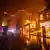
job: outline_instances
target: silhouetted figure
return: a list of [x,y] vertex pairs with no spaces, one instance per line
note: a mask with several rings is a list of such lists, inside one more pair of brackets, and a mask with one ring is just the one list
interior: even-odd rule
[[5,37],[8,29],[8,26],[3,26],[3,34]]
[[43,44],[46,50],[46,31],[45,26],[42,26],[42,30],[43,40]]

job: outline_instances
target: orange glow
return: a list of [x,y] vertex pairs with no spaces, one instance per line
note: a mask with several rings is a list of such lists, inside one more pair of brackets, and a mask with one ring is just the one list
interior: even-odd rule
[[33,28],[36,28],[36,21],[32,21],[31,24]]
[[30,24],[30,28],[33,28],[33,26],[34,25]]
[[30,28],[36,28],[36,25],[34,24],[30,24]]
[[43,18],[43,14],[40,14],[40,20],[41,20],[45,19]]
[[5,26],[5,23],[2,23],[2,26]]
[[25,25],[31,22],[28,20],[26,20],[24,24]]
[[31,40],[37,40],[37,37],[35,36],[31,36]]
[[27,45],[29,45],[29,41],[27,39],[26,41]]
[[29,26],[24,27],[27,29],[29,29]]
[[40,23],[40,27],[44,26],[43,25],[43,23]]
[[4,12],[4,14],[9,14],[6,12]]

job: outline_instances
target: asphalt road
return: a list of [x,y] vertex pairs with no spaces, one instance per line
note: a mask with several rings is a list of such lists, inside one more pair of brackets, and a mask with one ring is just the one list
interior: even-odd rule
[[24,41],[24,37],[20,37],[19,34],[17,37],[11,36],[0,36],[0,50],[24,50],[24,48],[27,48],[29,50],[41,50],[41,43],[40,45],[36,44],[33,44],[33,43],[28,46],[26,44]]
[[17,37],[11,36],[0,36],[0,50],[2,49],[2,50],[6,49],[5,50],[9,49],[7,50],[11,49],[14,50],[12,49],[17,50],[15,49],[19,50],[20,50],[25,47],[24,39],[19,37],[18,35]]

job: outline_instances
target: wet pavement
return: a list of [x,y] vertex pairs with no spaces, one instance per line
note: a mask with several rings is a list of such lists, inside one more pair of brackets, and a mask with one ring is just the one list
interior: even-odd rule
[[[0,49],[4,50],[5,48],[6,50],[9,49],[11,50],[12,49],[13,50],[13,49],[16,50],[16,49],[21,50],[23,47],[24,49],[24,46],[25,44],[23,39],[18,36],[19,37],[9,36],[0,36]],[[10,48],[11,48],[11,49],[10,49]]]
[[[41,44],[43,43],[38,43],[40,44],[36,43],[36,44],[33,42],[28,45],[26,44],[23,37],[21,37],[18,35],[17,37],[11,36],[0,36],[0,50],[38,50],[42,50],[42,45]],[[48,47],[47,50],[49,50]],[[24,49],[24,48],[25,48],[26,49]]]
[[[24,39],[19,37],[19,36],[18,37],[14,37],[14,36],[0,36],[0,50],[2,49],[3,50],[5,49],[5,50],[23,50],[24,48],[27,48],[28,50],[32,50],[33,48],[30,48],[30,46],[32,47],[31,45],[29,46],[26,45],[26,43],[24,43]],[[38,45],[33,45],[33,47],[35,47],[34,49],[36,49],[36,46],[38,46]],[[37,47],[37,48],[39,48]]]

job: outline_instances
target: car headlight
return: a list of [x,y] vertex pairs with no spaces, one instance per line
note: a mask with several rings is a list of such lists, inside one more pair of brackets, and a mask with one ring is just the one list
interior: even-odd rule
[[16,30],[14,29],[8,29],[8,32],[16,33]]

